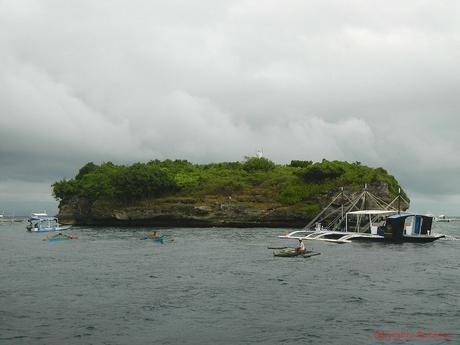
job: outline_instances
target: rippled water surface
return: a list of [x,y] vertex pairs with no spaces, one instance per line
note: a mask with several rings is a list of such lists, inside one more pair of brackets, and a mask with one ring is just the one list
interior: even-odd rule
[[[460,343],[460,241],[442,240],[429,244],[339,244],[308,242],[307,246],[322,254],[311,258],[276,258],[267,247],[295,244],[275,237],[285,231],[280,229],[161,229],[166,239],[164,244],[140,239],[150,228],[74,228],[67,233],[81,236],[78,240],[52,242],[42,241],[46,234],[26,233],[24,224],[4,225],[0,227],[0,344],[310,344],[431,344]],[[375,337],[375,332],[424,332],[449,333],[451,341],[426,337],[422,339],[406,339],[399,337],[381,340]],[[460,236],[459,223],[436,224],[435,231]]]

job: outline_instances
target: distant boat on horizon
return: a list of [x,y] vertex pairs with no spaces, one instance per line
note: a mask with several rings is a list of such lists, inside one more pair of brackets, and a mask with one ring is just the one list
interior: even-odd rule
[[450,220],[447,216],[442,214],[442,215],[437,216],[439,217],[435,217],[435,221],[438,222],[450,222]]
[[16,219],[14,215],[8,215],[3,211],[4,212],[0,213],[0,224],[4,223],[8,223],[21,222],[21,220]]

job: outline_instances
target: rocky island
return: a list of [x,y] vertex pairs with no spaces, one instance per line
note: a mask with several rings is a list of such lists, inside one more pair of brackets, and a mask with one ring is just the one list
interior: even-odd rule
[[349,193],[360,193],[365,183],[372,193],[389,202],[396,196],[400,187],[395,178],[382,168],[370,168],[358,162],[328,161],[315,162],[294,160],[289,165],[278,165],[266,158],[251,157],[242,162],[229,162],[206,164],[196,164],[183,160],[158,160],[130,165],[116,165],[110,162],[97,165],[91,162],[84,165],[72,179],[58,181],[53,184],[53,194],[59,202],[59,219],[65,224],[88,225],[214,227],[282,227],[299,228],[308,223],[337,193],[341,186]]

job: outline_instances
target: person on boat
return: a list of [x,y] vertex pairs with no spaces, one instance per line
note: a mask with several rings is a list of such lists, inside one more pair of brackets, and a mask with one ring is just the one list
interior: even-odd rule
[[160,233],[158,231],[154,231],[149,235],[153,238],[156,238],[160,237]]
[[295,248],[296,253],[300,254],[304,254],[305,252],[305,247],[303,242],[300,238],[299,241],[298,247]]

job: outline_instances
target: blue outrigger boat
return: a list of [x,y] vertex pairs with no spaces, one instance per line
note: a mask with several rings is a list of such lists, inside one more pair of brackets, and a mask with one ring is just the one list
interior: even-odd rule
[[164,238],[163,234],[162,236],[157,236],[153,237],[148,235],[144,235],[141,239],[142,240],[152,240],[153,242],[157,242],[163,244],[164,244]]
[[28,218],[26,227],[27,231],[34,232],[40,232],[61,231],[71,229],[71,225],[66,226],[62,226],[58,221],[58,217],[51,217],[44,213],[32,213],[32,215]]
[[78,239],[79,237],[80,236],[70,235],[65,235],[61,233],[54,235],[48,235],[44,240],[43,238],[44,242],[46,239],[48,242],[61,241],[65,240]]

